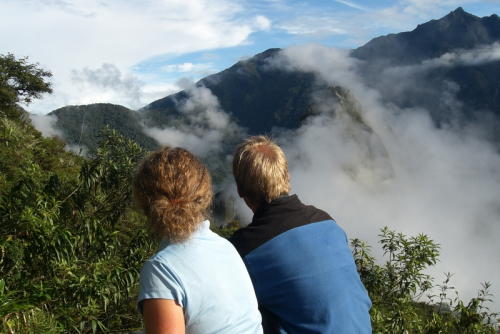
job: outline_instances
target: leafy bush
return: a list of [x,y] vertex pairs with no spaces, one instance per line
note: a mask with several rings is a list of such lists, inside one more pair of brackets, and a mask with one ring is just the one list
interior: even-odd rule
[[143,216],[134,209],[130,199],[132,179],[136,168],[146,152],[133,142],[108,129],[103,129],[98,147],[81,166],[80,171],[73,179],[60,179],[56,173],[50,176],[44,174],[40,165],[34,161],[22,167],[10,190],[0,198],[0,306],[1,331],[16,333],[65,333],[70,332],[81,333],[112,330],[141,328],[141,320],[135,308],[139,272],[143,263],[153,252],[155,247],[148,237]]
[[210,227],[211,230],[215,233],[222,237],[227,239],[231,237],[239,228],[241,228],[240,222],[238,220],[234,220],[229,223],[225,225],[218,226],[215,222],[211,222]]
[[[452,275],[448,273],[442,285],[437,285],[439,296],[432,295],[433,278],[423,273],[425,269],[435,264],[438,259],[439,251],[439,246],[423,234],[408,238],[403,234],[392,231],[386,227],[381,229],[380,240],[384,254],[390,258],[382,265],[377,265],[368,245],[358,239],[351,240],[351,244],[355,261],[360,277],[368,292],[373,304],[370,312],[371,316],[373,333],[498,333],[498,313],[491,313],[484,303],[492,301],[488,292],[489,283],[484,283],[476,298],[472,299],[466,307],[457,294],[453,300],[446,295],[452,288],[448,284]],[[427,293],[429,302],[419,302],[420,298]]]

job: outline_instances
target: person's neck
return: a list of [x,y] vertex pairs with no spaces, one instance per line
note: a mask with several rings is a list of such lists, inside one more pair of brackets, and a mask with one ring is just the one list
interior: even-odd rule
[[247,198],[248,197],[243,197],[244,200],[246,204],[252,211],[255,214],[260,205],[260,203],[254,202]]

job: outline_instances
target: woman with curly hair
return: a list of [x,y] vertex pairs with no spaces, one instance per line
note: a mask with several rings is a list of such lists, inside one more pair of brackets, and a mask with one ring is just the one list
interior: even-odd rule
[[148,219],[148,227],[154,237],[160,240],[159,251],[144,264],[140,276],[138,307],[144,318],[146,334],[166,333],[262,333],[261,318],[252,284],[245,267],[238,253],[229,242],[210,231],[206,213],[212,199],[211,179],[206,167],[195,157],[185,149],[165,147],[149,155],[141,165],[134,183],[134,196],[136,201],[142,208]]

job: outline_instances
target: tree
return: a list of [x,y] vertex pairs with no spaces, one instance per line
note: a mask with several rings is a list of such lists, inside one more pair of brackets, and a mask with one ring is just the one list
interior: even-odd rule
[[46,71],[40,68],[38,63],[32,64],[27,62],[28,57],[16,59],[13,54],[8,53],[7,55],[0,55],[0,116],[6,116],[10,118],[15,117],[19,117],[20,113],[19,103],[27,105],[34,99],[41,99],[44,93],[52,93],[52,84],[45,81],[45,78],[50,78],[52,75],[50,71]]
[[[454,299],[446,295],[455,288],[448,286],[451,274],[446,274],[446,279],[443,284],[435,286],[439,289],[439,296],[432,295],[433,278],[423,272],[429,267],[435,265],[439,255],[439,245],[422,233],[415,237],[408,237],[384,227],[379,235],[384,255],[388,255],[389,259],[381,265],[375,263],[375,259],[371,254],[371,247],[364,242],[358,239],[351,240],[354,258],[360,277],[370,296],[372,307],[370,311],[373,333],[397,334],[402,333],[452,334],[485,333],[498,334],[498,313],[491,312],[485,304],[492,301],[488,290],[491,284],[484,283],[476,298],[472,298],[467,305],[458,298],[458,292]],[[429,293],[427,301],[418,301],[425,293]]]
[[147,152],[137,144],[119,135],[115,131],[105,128],[101,133],[98,147],[81,166],[77,176],[69,178],[55,174],[45,175],[36,161],[24,164],[23,176],[14,183],[8,183],[10,189],[0,196],[0,333],[84,333],[133,330],[141,327],[141,318],[135,307],[138,291],[138,281],[140,269],[147,258],[153,254],[157,244],[149,239],[146,230],[146,218],[131,202],[132,182],[137,166]]

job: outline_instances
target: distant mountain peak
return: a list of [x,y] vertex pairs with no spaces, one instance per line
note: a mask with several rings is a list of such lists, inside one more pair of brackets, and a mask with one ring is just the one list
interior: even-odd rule
[[463,8],[462,7],[458,7],[457,9],[451,12],[452,13],[456,14],[456,15],[460,14],[461,15],[465,14],[472,15],[467,13],[463,10]]
[[457,9],[451,12],[450,13],[439,20],[437,21],[446,21],[461,20],[465,20],[468,22],[476,20],[480,20],[480,18],[463,10],[462,6],[457,8]]
[[359,48],[352,51],[352,55],[358,59],[374,61],[379,60],[389,63],[396,63],[404,65],[417,63],[426,59],[435,58],[455,49],[472,49],[481,45],[489,45],[500,40],[500,19],[497,15],[481,18],[466,12],[459,7],[440,19],[431,21],[418,25],[413,31],[387,35],[376,38]]

